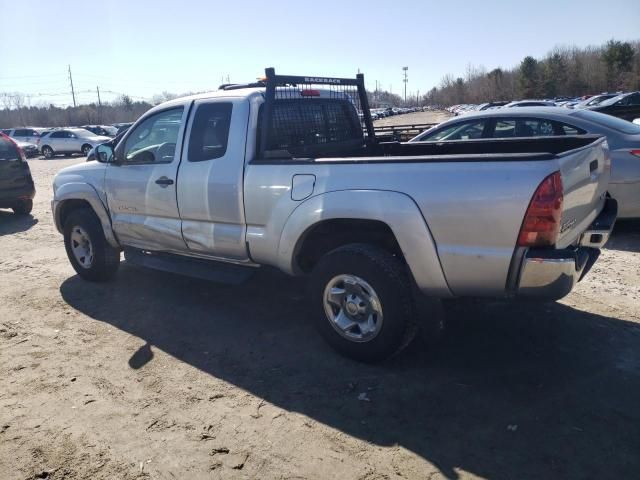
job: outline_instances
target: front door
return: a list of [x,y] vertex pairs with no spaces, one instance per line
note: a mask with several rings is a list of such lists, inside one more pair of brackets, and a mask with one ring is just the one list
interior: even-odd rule
[[115,162],[108,165],[106,175],[106,189],[108,206],[110,211],[114,230],[120,242],[124,245],[150,250],[183,251],[187,249],[182,237],[176,197],[177,172],[181,153],[181,146],[187,108],[178,106],[150,114],[135,125],[127,135],[118,145],[114,154]]
[[48,137],[46,143],[57,153],[63,153],[68,151],[68,141],[69,133],[65,130],[59,130],[51,133]]

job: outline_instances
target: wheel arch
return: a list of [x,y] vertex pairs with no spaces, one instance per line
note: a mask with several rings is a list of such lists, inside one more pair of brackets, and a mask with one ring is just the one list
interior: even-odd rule
[[53,211],[54,219],[57,230],[61,233],[63,233],[64,223],[69,214],[73,211],[80,208],[88,208],[95,214],[101,223],[106,240],[113,248],[120,248],[120,245],[113,231],[110,218],[107,209],[96,191],[91,185],[83,183],[68,183],[59,187],[55,194],[55,198],[53,202]]
[[[401,257],[405,261],[419,288],[427,294],[442,297],[452,296],[439,260],[435,242],[417,205],[409,196],[399,192],[372,190],[347,190],[324,193],[311,198],[303,202],[294,210],[285,223],[279,241],[277,257],[278,267],[287,273],[298,275],[307,273],[312,265],[304,261],[317,259],[318,251],[312,247],[320,246],[321,254],[347,243],[368,243],[380,246]],[[325,246],[323,234],[330,233]],[[335,241],[342,236],[345,241]],[[311,255],[304,256],[311,250]]]

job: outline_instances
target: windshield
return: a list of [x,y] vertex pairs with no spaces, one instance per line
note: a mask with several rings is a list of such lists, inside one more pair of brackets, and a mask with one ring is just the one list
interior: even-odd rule
[[625,134],[640,134],[640,125],[635,124],[630,122],[610,115],[588,110],[579,110],[572,114],[575,116],[609,128]]
[[88,130],[82,128],[78,128],[78,129],[69,130],[78,136],[81,137],[89,137],[96,136],[96,134]]

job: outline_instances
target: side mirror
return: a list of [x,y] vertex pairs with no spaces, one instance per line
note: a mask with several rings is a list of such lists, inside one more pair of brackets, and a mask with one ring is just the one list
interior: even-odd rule
[[103,163],[113,163],[114,153],[113,147],[107,143],[103,144],[99,144],[94,150],[95,152],[95,156],[97,161]]

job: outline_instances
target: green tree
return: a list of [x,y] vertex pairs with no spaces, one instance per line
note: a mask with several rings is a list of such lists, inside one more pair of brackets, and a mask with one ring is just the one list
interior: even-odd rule
[[624,81],[626,74],[632,71],[635,52],[630,43],[617,41],[612,39],[605,46],[601,58],[606,67],[606,75],[608,87],[614,89],[621,88],[625,88]]
[[567,65],[563,57],[559,53],[555,53],[549,57],[544,64],[543,75],[543,92],[546,97],[552,98],[560,94],[566,94],[567,74]]
[[537,60],[530,56],[526,56],[521,63],[518,72],[518,92],[522,98],[533,98],[537,96],[539,88],[538,89],[539,75],[539,65]]

